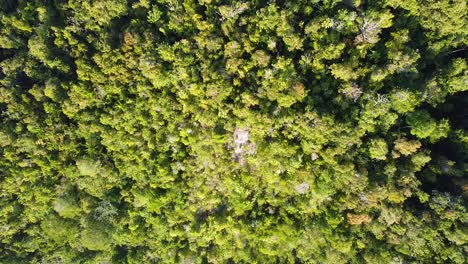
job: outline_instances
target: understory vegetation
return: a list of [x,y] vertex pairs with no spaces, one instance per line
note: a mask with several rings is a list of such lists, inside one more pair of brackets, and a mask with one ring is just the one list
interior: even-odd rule
[[0,263],[372,263],[467,263],[468,132],[467,1],[463,0],[246,0],[0,0]]

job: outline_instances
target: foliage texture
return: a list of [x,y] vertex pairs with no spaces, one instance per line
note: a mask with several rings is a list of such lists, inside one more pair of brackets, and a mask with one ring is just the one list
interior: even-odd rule
[[249,1],[203,0],[0,0],[0,263],[400,263],[467,263],[468,131],[467,4],[466,0],[255,0]]

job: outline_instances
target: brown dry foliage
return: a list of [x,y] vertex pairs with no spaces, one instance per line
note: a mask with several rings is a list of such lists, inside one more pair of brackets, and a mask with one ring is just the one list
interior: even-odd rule
[[349,224],[354,225],[359,225],[365,223],[369,223],[373,220],[372,219],[369,215],[365,214],[355,214],[349,213],[347,214],[348,222]]
[[409,140],[405,138],[400,138],[395,141],[395,150],[402,154],[406,156],[411,154],[415,152],[421,147],[421,143],[419,141],[415,140]]

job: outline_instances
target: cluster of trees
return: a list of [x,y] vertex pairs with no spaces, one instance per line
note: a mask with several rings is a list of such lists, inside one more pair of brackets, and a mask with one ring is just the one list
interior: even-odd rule
[[0,0],[0,263],[467,263],[468,129],[467,4],[466,0],[299,0],[291,1],[167,0]]

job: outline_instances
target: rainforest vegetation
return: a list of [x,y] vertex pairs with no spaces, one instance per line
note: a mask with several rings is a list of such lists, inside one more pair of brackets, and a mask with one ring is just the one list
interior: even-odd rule
[[468,5],[466,0],[191,0],[0,0],[0,263],[315,263],[319,264],[360,263],[467,263],[468,247],[468,64]]

